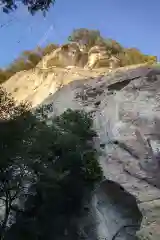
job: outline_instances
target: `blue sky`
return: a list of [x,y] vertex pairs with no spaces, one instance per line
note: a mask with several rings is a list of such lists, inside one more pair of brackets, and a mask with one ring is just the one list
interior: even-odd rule
[[83,27],[91,29],[97,29],[101,31],[102,36],[112,38],[118,41],[126,47],[136,47],[145,53],[160,56],[160,0],[133,0],[135,1],[124,0],[56,0],[56,5],[50,9],[45,19],[40,12],[34,16],[30,16],[26,9],[24,7],[20,7],[17,11],[8,15],[0,12],[0,67],[5,67],[10,63],[24,50],[34,49],[38,45],[42,46],[51,42],[62,43],[67,40],[67,38],[73,29]]

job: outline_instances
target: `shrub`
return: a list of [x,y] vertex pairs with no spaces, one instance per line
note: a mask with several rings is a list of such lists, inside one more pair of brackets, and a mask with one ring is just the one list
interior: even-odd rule
[[103,40],[101,36],[99,31],[97,30],[91,30],[83,28],[79,28],[81,29],[75,29],[72,33],[68,38],[69,41],[73,42],[77,42],[81,44],[85,44],[86,45],[88,50],[95,45],[98,44],[102,43]]
[[30,51],[24,51],[22,54],[22,58],[23,58],[25,62],[27,62],[31,63],[32,67],[36,66],[41,60],[42,58],[41,53]]
[[107,55],[110,56],[114,55],[120,58],[120,66],[124,66],[133,64],[146,63],[146,62],[152,64],[158,61],[156,56],[145,55],[137,49],[135,48],[124,48],[121,44],[114,40],[109,38],[103,38],[98,30],[91,30],[83,28],[79,28],[81,29],[75,29],[69,37],[69,41],[72,41],[80,43],[85,44],[88,50],[92,47],[96,45],[100,45],[106,48]]
[[28,70],[29,70],[35,67],[41,60],[43,56],[50,53],[58,47],[58,46],[54,44],[50,44],[43,48],[37,48],[37,49],[32,51],[28,50],[21,53],[21,55],[16,59],[4,70],[0,70],[0,84],[6,81],[7,80],[16,73],[21,71]]
[[57,49],[58,47],[58,45],[52,44],[53,43],[49,44],[45,47],[42,49],[42,52],[43,56],[44,56],[51,53],[53,51]]
[[7,77],[4,70],[0,69],[0,84],[6,81],[7,79]]

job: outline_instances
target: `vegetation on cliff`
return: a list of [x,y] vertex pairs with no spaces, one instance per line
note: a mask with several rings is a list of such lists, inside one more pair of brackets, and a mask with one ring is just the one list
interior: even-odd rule
[[12,98],[2,89],[0,89],[0,150],[1,154],[0,169],[0,216],[1,220],[0,225],[0,239],[14,240],[23,239],[23,240],[60,238],[67,234],[70,239],[76,237],[77,231],[77,227],[75,219],[81,212],[84,201],[97,182],[101,181],[102,173],[100,167],[97,161],[97,153],[93,146],[93,139],[96,134],[92,129],[92,120],[86,112],[68,110],[60,116],[55,118],[48,127],[42,113],[44,109],[40,109],[35,113],[40,117],[35,117],[29,110],[29,105],[23,104],[16,106]]
[[30,51],[32,50],[29,50],[22,52],[22,54],[16,59],[5,69],[0,69],[0,83],[4,82],[5,81],[15,74],[15,73],[20,71],[27,70],[34,68],[43,57],[48,54],[55,50],[58,46],[59,45],[53,44],[52,43],[43,48],[38,47],[37,49]]
[[139,49],[135,48],[126,48],[116,41],[112,39],[102,37],[100,31],[96,30],[91,30],[83,28],[79,28],[81,29],[75,29],[69,37],[68,40],[72,42],[78,42],[84,44],[86,44],[88,50],[92,47],[96,45],[100,45],[105,47],[109,55],[115,55],[119,58],[121,62],[121,66],[124,66],[133,64],[146,63],[144,62],[151,63],[151,64],[157,61],[157,57],[143,54]]
[[[98,30],[90,30],[82,28],[73,31],[71,35],[68,37],[68,41],[71,42],[77,42],[86,46],[86,50],[89,51],[92,46],[99,45],[105,47],[108,54],[110,56],[114,55],[120,59],[120,66],[133,65],[131,64],[147,63],[152,64],[156,62],[157,61],[157,57],[143,54],[141,51],[135,48],[124,48],[121,44],[114,40],[109,38],[103,38]],[[52,43],[46,46],[47,47],[41,48],[39,47],[33,50],[29,51],[25,51],[5,69],[0,69],[0,83],[4,82],[12,76],[17,72],[34,68],[37,64],[46,54],[49,54],[59,46],[57,45]]]

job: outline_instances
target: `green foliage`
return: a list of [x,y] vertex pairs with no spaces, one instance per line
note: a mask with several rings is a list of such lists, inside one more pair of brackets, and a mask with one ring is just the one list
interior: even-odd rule
[[[19,2],[27,7],[29,12],[30,12],[33,16],[36,12],[41,11],[44,13],[45,16],[46,11],[48,11],[52,4],[53,5],[55,2],[55,0],[47,0],[49,1],[41,0],[22,0]],[[9,13],[15,10],[19,7],[19,5],[16,1],[12,0],[0,0],[0,5],[2,6],[3,12],[8,13]]]
[[23,58],[20,57],[14,61],[8,68],[6,72],[8,72],[12,75],[11,76],[18,72],[25,70],[29,70],[29,69],[33,68],[33,66],[31,62],[28,62],[23,59]]
[[4,70],[0,69],[0,84],[6,81],[7,79],[7,77]]
[[20,56],[20,57],[15,60],[8,68],[7,71],[12,72],[13,74],[20,71],[27,70],[31,69],[31,68],[35,67],[42,58],[42,57],[38,52],[30,51],[24,51]]
[[[77,233],[77,227],[75,219],[80,214],[84,202],[95,185],[102,177],[101,169],[97,162],[97,153],[93,146],[93,137],[96,135],[92,128],[92,120],[86,112],[68,110],[58,117],[55,118],[50,125],[46,125],[42,115],[43,109],[36,110],[36,114],[40,117],[41,121],[30,113],[28,104],[22,104],[16,107],[12,98],[1,88],[0,101],[0,144],[1,148],[0,171],[0,185],[1,189],[0,196],[3,200],[5,204],[5,212],[3,220],[1,224],[1,239],[21,239],[25,240],[32,239],[52,239],[57,237],[63,237],[64,232],[67,231],[70,238],[75,238]],[[7,224],[12,215],[14,222],[8,230]],[[29,184],[27,188],[25,183]]]
[[1,83],[7,80],[16,73],[22,71],[26,70],[30,70],[30,69],[34,68],[41,59],[42,57],[37,53],[30,51],[25,51],[21,54],[22,55],[15,60],[14,60],[12,64],[4,70],[0,72],[0,83]]
[[73,42],[77,42],[81,44],[85,44],[86,45],[88,50],[92,47],[97,44],[101,44],[103,41],[103,40],[101,36],[99,31],[97,30],[90,30],[83,28],[79,28],[81,29],[75,29],[72,33],[68,38],[69,41]]
[[42,59],[42,55],[41,57],[40,53],[31,51],[25,51],[22,53],[22,57],[24,60],[25,61],[30,63],[34,66],[36,66],[41,59]]
[[45,47],[42,49],[42,52],[43,56],[44,56],[51,53],[53,51],[57,49],[58,47],[58,45],[52,44],[53,43],[49,44]]
[[121,44],[116,41],[112,39],[105,39],[104,42],[105,45],[107,50],[110,54],[111,55],[118,55],[118,54],[123,52],[123,47],[120,45]]
[[1,70],[0,68],[0,84],[6,81],[7,80],[16,73],[21,71],[28,70],[29,70],[35,67],[41,60],[43,56],[50,53],[58,47],[58,46],[54,44],[50,44],[43,48],[37,48],[36,50],[30,51],[32,50],[27,50],[21,53],[21,55],[15,60],[4,70]]
[[113,55],[117,56],[120,60],[121,64],[121,66],[143,63],[148,63],[152,64],[156,62],[158,57],[154,56],[146,55],[139,51],[138,49],[134,48],[124,48],[121,44],[114,40],[109,38],[106,38],[106,39],[102,37],[99,31],[95,30],[90,30],[83,28],[79,28],[81,29],[75,29],[71,35],[69,36],[68,40],[72,42],[76,42],[87,45],[87,50],[96,45],[100,45],[106,48],[108,55],[109,56]]
[[[0,150],[1,154],[0,159],[0,187],[1,211],[3,207],[5,209],[3,221],[1,223],[0,235],[2,240],[6,230],[6,226],[10,215],[13,202],[17,199],[19,195],[22,190],[22,182],[26,174],[25,169],[23,163],[23,159],[21,154],[25,151],[24,145],[27,136],[27,132],[30,128],[31,120],[27,121],[30,115],[28,109],[29,111],[29,105],[25,104],[26,103],[16,106],[12,98],[0,87]],[[19,174],[14,174],[17,172]]]
[[157,61],[157,57],[155,56],[146,55],[142,53],[141,52],[141,51],[135,48],[127,48],[123,50],[125,51],[120,55],[120,58],[122,66],[130,65],[134,64],[147,63],[152,64]]

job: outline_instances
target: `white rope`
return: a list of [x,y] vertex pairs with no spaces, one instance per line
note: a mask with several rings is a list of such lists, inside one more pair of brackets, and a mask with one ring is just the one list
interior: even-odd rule
[[46,31],[40,40],[37,45],[40,46],[47,40],[53,29],[53,25],[50,25],[50,26],[47,32]]

